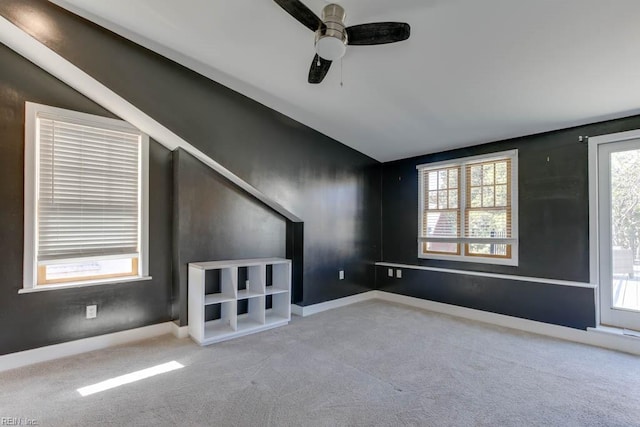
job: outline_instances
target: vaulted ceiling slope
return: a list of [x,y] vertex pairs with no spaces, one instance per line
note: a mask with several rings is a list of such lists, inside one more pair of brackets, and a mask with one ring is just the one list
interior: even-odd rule
[[[383,21],[409,22],[412,36],[407,41],[381,46],[349,46],[343,60],[335,62],[321,85],[307,84],[307,75],[314,53],[314,34],[283,11],[275,2],[268,0],[191,0],[185,3],[172,0],[50,0],[186,66],[378,160],[386,161],[631,115],[640,112],[640,0],[482,0],[337,0],[347,11],[346,25]],[[321,0],[302,0],[317,16],[328,2]]]

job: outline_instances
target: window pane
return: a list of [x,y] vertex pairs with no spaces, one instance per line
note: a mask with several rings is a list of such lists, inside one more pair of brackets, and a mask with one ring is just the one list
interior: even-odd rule
[[495,190],[495,205],[499,207],[502,207],[507,206],[507,185],[496,185]]
[[449,185],[448,183],[449,188],[458,188],[458,169],[450,169],[449,172]]
[[483,166],[483,182],[482,180],[483,185],[492,185],[494,182],[494,168],[493,164],[486,164],[484,165]]
[[475,210],[468,212],[468,228],[467,233],[468,237],[488,238],[497,237],[509,237],[507,226],[507,210]]
[[494,188],[492,187],[483,187],[483,197],[482,206],[485,207],[493,207],[494,205]]
[[438,172],[439,180],[438,189],[446,189],[447,187],[447,170],[441,170],[439,171]]
[[458,190],[449,190],[449,208],[452,209],[457,209],[458,207]]
[[482,207],[482,188],[480,187],[478,188],[472,188],[470,194],[470,206],[475,208],[476,207]]
[[442,253],[459,254],[459,245],[456,243],[432,242],[426,242],[423,246],[423,250],[426,252],[435,252]]
[[447,209],[447,192],[448,191],[444,190],[442,191],[438,191],[438,208],[441,209]]
[[437,171],[430,171],[432,172],[428,172],[428,189],[431,190],[437,190],[437,186],[438,180],[437,182],[438,175]]
[[495,180],[496,184],[506,184],[508,179],[507,174],[507,163],[505,162],[499,162],[495,164]]
[[428,196],[428,208],[431,209],[437,209],[438,205],[438,192],[436,191],[429,191]]
[[456,211],[450,212],[427,212],[426,235],[425,237],[458,237],[458,216]]
[[468,247],[469,254],[474,255],[483,255],[504,256],[508,256],[507,247],[510,245],[504,244],[469,244]]
[[470,169],[471,177],[470,181],[472,186],[480,186],[482,183],[482,169],[481,165],[476,165],[478,166],[471,166]]

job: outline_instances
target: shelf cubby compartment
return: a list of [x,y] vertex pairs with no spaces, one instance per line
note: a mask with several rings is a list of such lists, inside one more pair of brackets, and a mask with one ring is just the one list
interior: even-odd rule
[[283,294],[285,293],[290,294],[291,274],[291,267],[290,263],[279,262],[266,265],[265,272],[265,295]]
[[274,324],[282,322],[288,322],[290,319],[290,297],[289,293],[276,293],[267,296],[265,300],[265,325]]
[[245,299],[263,296],[265,292],[265,273],[266,265],[251,265],[238,268],[238,284],[237,299]]
[[237,331],[241,332],[252,329],[262,327],[265,323],[265,308],[264,295],[257,297],[251,297],[246,300],[246,310],[240,310],[241,304],[238,302],[237,321]]
[[199,270],[204,273],[204,305],[216,304],[236,300],[237,278],[237,268],[220,268],[222,269],[203,270]]
[[203,336],[203,341],[213,340],[227,336],[237,331],[236,300],[215,304],[210,304],[205,307],[204,331]]

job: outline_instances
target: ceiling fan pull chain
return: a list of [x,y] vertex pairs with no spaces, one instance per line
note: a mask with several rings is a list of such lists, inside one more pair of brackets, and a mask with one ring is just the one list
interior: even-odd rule
[[317,66],[320,67],[321,65],[320,58],[318,55]]
[[341,58],[340,61],[340,69],[341,67],[340,73],[341,75],[340,86],[343,87],[343,58]]

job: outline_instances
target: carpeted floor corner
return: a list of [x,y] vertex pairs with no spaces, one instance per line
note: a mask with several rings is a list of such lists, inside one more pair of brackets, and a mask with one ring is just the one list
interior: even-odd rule
[[[380,301],[369,301],[303,318],[294,317],[288,326],[201,348],[188,339],[179,340],[169,336],[0,373],[0,417],[36,420],[38,425],[217,426],[473,426],[640,426],[640,357],[468,321]],[[171,361],[177,361],[185,367],[82,398],[76,389]]]

